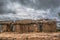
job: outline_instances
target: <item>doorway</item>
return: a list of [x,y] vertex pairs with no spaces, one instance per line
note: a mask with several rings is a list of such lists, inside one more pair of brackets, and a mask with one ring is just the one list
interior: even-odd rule
[[39,25],[39,32],[42,32],[42,25],[43,27],[42,23],[37,24]]

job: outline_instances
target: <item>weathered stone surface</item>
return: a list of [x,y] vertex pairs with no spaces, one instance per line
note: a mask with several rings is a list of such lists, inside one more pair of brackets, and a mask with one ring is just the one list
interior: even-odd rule
[[[37,20],[39,21],[35,20],[21,20],[13,22],[9,21],[0,21],[0,23],[2,26],[2,32],[12,32],[13,29],[14,28],[14,32],[19,33],[27,33],[36,32],[34,33],[41,32],[56,32],[56,26],[57,28],[56,23],[56,21],[52,20],[44,19],[46,20]],[[12,28],[11,29],[11,25],[14,27]]]
[[20,25],[14,25],[14,32],[16,32],[20,33],[21,32],[20,29]]
[[2,25],[2,32],[7,32],[7,25]]
[[46,21],[48,22],[44,22],[42,28],[43,32],[56,32],[56,26],[57,28],[56,23],[55,21],[50,21],[52,22]]

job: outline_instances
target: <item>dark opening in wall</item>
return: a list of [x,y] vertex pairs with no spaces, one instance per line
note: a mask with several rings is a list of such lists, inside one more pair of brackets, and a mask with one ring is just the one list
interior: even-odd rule
[[37,24],[39,25],[39,30],[41,33],[43,29],[42,28],[43,24],[42,26],[42,23]]
[[12,32],[14,31],[14,25],[13,27],[12,23],[10,27]]
[[7,31],[9,32],[13,32],[13,28],[15,28],[13,26],[15,25],[9,24],[7,26]]
[[0,25],[0,32],[2,32],[2,25]]

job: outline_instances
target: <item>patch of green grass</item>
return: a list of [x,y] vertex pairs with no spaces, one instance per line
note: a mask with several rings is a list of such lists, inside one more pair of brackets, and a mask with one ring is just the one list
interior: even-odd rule
[[60,32],[60,29],[57,29],[57,32]]

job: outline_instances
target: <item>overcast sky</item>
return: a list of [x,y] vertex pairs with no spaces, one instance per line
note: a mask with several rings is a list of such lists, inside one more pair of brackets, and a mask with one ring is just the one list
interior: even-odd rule
[[60,0],[0,0],[0,19],[3,20],[15,20],[19,19],[17,20],[22,19],[33,19],[46,18],[54,19],[57,18],[55,19],[60,20],[59,16],[58,15],[59,11],[60,13]]

